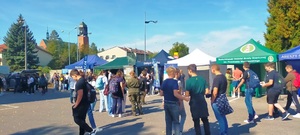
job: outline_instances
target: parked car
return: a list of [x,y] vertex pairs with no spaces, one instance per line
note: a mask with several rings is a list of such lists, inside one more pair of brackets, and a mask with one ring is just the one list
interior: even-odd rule
[[41,70],[31,69],[26,69],[28,70],[23,70],[20,72],[15,72],[11,73],[7,76],[6,81],[7,85],[6,90],[9,91],[10,89],[14,89],[16,84],[16,78],[18,75],[19,73],[20,79],[23,75],[24,76],[30,75],[37,76],[37,73]]

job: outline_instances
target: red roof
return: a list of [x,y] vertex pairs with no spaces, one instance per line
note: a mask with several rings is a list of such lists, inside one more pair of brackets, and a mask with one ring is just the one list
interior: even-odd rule
[[7,46],[5,44],[1,44],[0,47],[0,51],[2,54],[3,50],[7,49]]

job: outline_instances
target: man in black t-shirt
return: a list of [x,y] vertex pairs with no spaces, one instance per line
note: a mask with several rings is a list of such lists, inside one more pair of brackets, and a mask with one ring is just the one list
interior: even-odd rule
[[274,120],[273,114],[274,108],[274,106],[279,109],[282,113],[282,120],[283,120],[287,119],[290,114],[286,112],[283,108],[277,101],[279,96],[281,92],[281,90],[276,87],[276,83],[278,83],[278,78],[279,80],[278,73],[274,70],[275,68],[275,64],[273,63],[266,63],[265,66],[265,68],[267,72],[266,82],[264,83],[262,83],[262,87],[266,87],[267,89],[267,95],[268,111],[269,115],[264,119],[267,120]]
[[248,84],[248,80],[250,76],[249,72],[250,68],[250,64],[248,62],[244,62],[243,67],[243,68],[245,71],[243,73],[243,79],[242,77],[241,81],[236,88],[236,90],[235,91],[239,89],[244,83],[246,84],[245,93],[245,103],[247,108],[248,114],[248,119],[243,121],[246,123],[254,123],[254,119],[259,117],[257,116],[255,111],[253,107],[252,100],[252,96],[254,92],[254,89],[253,88],[249,88],[247,82]]
[[93,130],[85,121],[86,118],[86,114],[90,106],[90,104],[87,97],[88,92],[85,84],[86,82],[86,80],[81,76],[79,71],[76,69],[74,69],[70,72],[70,76],[76,81],[75,90],[76,93],[75,102],[72,107],[72,110],[75,123],[80,127],[79,133],[80,135],[84,135],[86,131],[90,133],[90,135],[94,135],[96,134],[96,130],[95,129]]

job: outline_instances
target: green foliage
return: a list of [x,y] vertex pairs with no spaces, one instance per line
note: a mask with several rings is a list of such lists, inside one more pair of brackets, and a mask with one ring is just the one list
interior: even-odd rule
[[47,66],[43,67],[40,66],[36,69],[40,70],[39,74],[48,73],[50,73],[51,68]]
[[149,56],[150,59],[157,55],[159,53],[157,52],[152,52],[154,53],[150,53]]
[[169,53],[172,57],[174,54],[174,52],[178,52],[179,56],[179,58],[184,56],[188,54],[189,54],[189,47],[183,43],[175,42],[177,43],[174,43],[172,48],[169,50]]
[[300,12],[300,1],[296,0],[269,0],[268,3],[268,11],[270,15],[266,23],[267,28],[267,32],[264,35],[266,42],[266,47],[267,47],[273,50],[278,53],[283,52],[300,44],[300,17],[299,19]]
[[6,59],[7,63],[10,67],[11,71],[19,71],[23,69],[25,69],[25,33],[26,35],[27,57],[27,68],[30,69],[36,69],[39,62],[39,60],[37,56],[37,51],[34,50],[36,46],[37,45],[32,32],[30,30],[28,26],[25,22],[25,20],[22,15],[19,15],[17,22],[12,24],[8,31],[6,36],[4,37],[4,41],[8,48],[8,49],[3,52],[3,56],[5,60]]
[[59,36],[59,35],[56,30],[52,30],[51,34],[50,35],[49,40],[59,41],[63,41],[62,40]]
[[90,47],[89,54],[93,55],[98,53],[98,51],[97,47],[95,43],[92,43]]

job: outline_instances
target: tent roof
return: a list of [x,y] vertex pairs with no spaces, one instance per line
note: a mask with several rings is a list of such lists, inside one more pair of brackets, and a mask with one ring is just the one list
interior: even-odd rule
[[300,45],[297,46],[288,50],[287,51],[280,54],[279,55],[279,59],[280,61],[285,60],[300,60]]
[[136,65],[137,67],[148,66],[152,66],[152,61],[154,58],[156,62],[157,60],[158,64],[163,65],[165,64],[163,63],[167,63],[168,60],[172,60],[174,58],[168,54],[168,53],[163,50],[162,50],[152,58],[147,60],[143,62],[137,62]]
[[[87,68],[91,69],[95,66],[99,66],[107,63],[107,61],[103,60],[103,59],[96,55],[88,55],[87,58]],[[79,69],[83,68],[84,58],[81,59],[81,60],[67,66],[64,67],[67,69],[72,69],[76,68]]]
[[120,69],[127,65],[133,65],[135,64],[135,60],[133,58],[126,56],[128,57],[121,57],[117,58],[110,62],[104,65],[100,66],[94,67],[94,69],[104,69],[102,70],[111,69]]
[[187,66],[191,64],[202,65],[209,65],[210,63],[210,61],[215,61],[216,58],[209,55],[205,53],[198,49],[195,49],[194,51],[187,55],[181,58],[174,60],[168,61],[169,64],[176,64],[177,62],[178,66]]
[[219,64],[241,64],[247,61],[247,62],[252,63],[262,63],[273,62],[277,62],[277,53],[269,49],[257,42],[252,39],[250,39],[250,40],[241,46],[232,51],[217,58],[216,62]]

